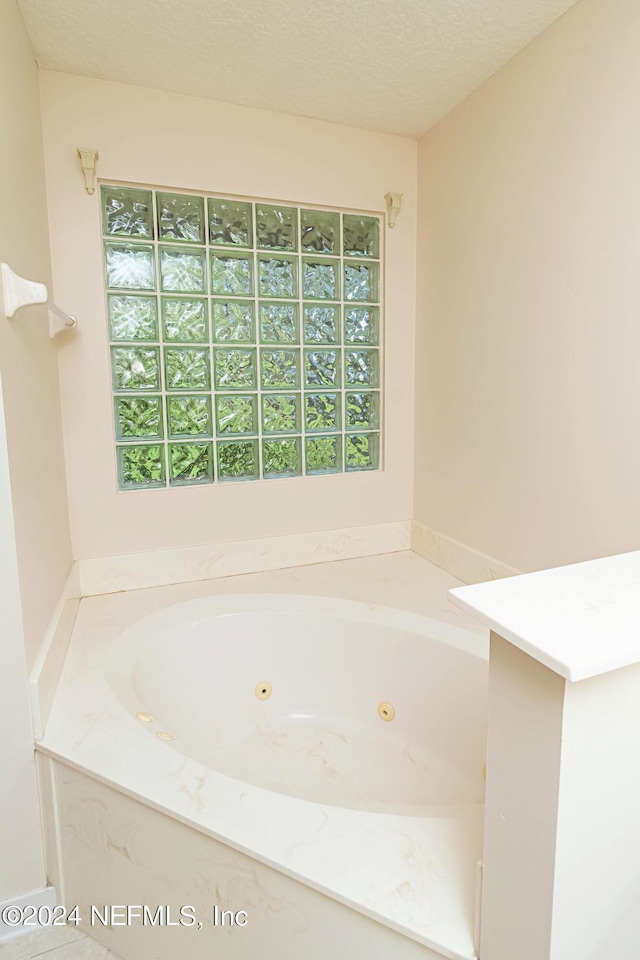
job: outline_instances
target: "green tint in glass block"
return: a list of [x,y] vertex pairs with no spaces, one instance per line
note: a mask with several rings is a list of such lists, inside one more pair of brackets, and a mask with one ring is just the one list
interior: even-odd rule
[[152,245],[115,243],[105,242],[105,249],[107,286],[115,289],[155,290],[155,275],[154,252]]
[[103,234],[113,236],[123,236],[153,239],[152,208],[152,198],[151,191],[125,187],[102,185],[101,190]]
[[208,202],[210,244],[221,245],[232,245],[242,247],[251,247],[253,243],[252,214],[252,204],[239,201],[214,198],[209,197]]
[[345,368],[345,382],[346,386],[357,385],[372,387],[379,387],[379,361],[378,350],[345,350],[344,364]]
[[176,486],[209,483],[213,482],[213,443],[183,443],[181,444],[169,444],[169,476],[171,485]]
[[300,394],[274,394],[262,396],[262,419],[263,433],[300,433]]
[[211,405],[210,396],[171,396],[166,398],[168,432],[169,438],[176,438],[196,436],[212,436]]
[[141,439],[161,439],[163,435],[162,410],[160,397],[114,397],[115,412],[116,436],[118,440]]
[[339,255],[340,230],[339,214],[327,211],[302,209],[301,214],[301,247],[303,252]]
[[379,341],[379,308],[370,306],[350,306],[345,308],[344,317],[344,334],[346,343],[357,343],[377,345]]
[[216,342],[251,342],[255,340],[254,327],[254,306],[252,302],[242,301],[214,301],[212,303],[213,325],[213,337]]
[[256,204],[256,226],[257,246],[262,249],[273,249],[289,251],[297,250],[297,208],[275,206],[264,204]]
[[166,292],[191,293],[206,292],[205,273],[205,251],[194,248],[159,247],[161,283],[161,289]]
[[345,426],[348,431],[378,429],[380,425],[380,407],[379,394],[375,392],[361,392],[355,393],[347,392],[345,396]]
[[178,299],[162,298],[162,310],[164,337],[165,341],[186,342],[204,342],[208,341],[207,302],[203,299],[192,299],[182,298]]
[[218,435],[229,436],[247,434],[257,434],[258,430],[257,415],[257,403],[255,395],[244,396],[240,395],[217,395],[216,400],[216,422]]
[[165,486],[164,459],[164,446],[159,444],[152,445],[133,445],[119,446],[117,450],[119,487],[123,490],[138,489]]
[[259,457],[257,440],[234,440],[232,441],[218,441],[217,446],[218,480],[224,480],[259,479]]
[[157,309],[156,299],[152,297],[136,296],[108,295],[108,304],[110,340],[158,340]]
[[306,473],[311,475],[326,474],[341,472],[342,466],[342,437],[334,436],[307,438],[305,442],[306,464]]
[[127,347],[111,347],[112,382],[114,391],[122,391],[157,390],[161,389],[160,376],[159,353],[158,348],[135,346]]
[[336,393],[306,393],[305,398],[305,428],[307,433],[315,433],[339,430],[341,425],[340,406],[341,395]]
[[202,197],[156,192],[156,198],[158,225],[158,235],[160,240],[183,241],[200,244],[205,242],[204,231],[204,201]]
[[335,349],[305,349],[304,354],[304,378],[306,387],[318,388],[340,387],[340,351]]
[[343,228],[344,234],[343,247],[345,256],[357,256],[379,258],[380,252],[380,234],[379,219],[372,217],[344,214],[343,219]]
[[297,277],[297,259],[289,257],[270,257],[263,254],[258,256],[259,297],[293,298],[297,297],[298,288]]
[[256,362],[255,351],[250,349],[216,349],[214,353],[215,386],[217,390],[240,390],[245,391],[256,388]]
[[259,307],[260,327],[260,340],[265,343],[299,343],[298,320],[298,309],[297,304],[289,303],[277,303],[260,303]]
[[165,348],[164,352],[165,366],[165,380],[166,390],[208,390],[210,386],[210,357],[208,349],[182,348]]
[[283,439],[266,439],[262,440],[263,462],[263,478],[280,478],[301,475],[301,441],[299,437]]
[[377,302],[379,298],[379,267],[377,263],[352,262],[344,261],[344,298],[349,301],[364,301]]
[[304,317],[304,339],[306,343],[317,344],[337,344],[340,338],[339,325],[339,306],[333,305],[305,304],[303,309]]
[[325,299],[334,300],[339,298],[339,262],[334,260],[304,257],[302,261],[302,277],[303,297],[310,299]]
[[224,295],[245,296],[253,294],[253,255],[245,256],[217,252],[211,256],[211,292],[215,295]]
[[375,433],[367,434],[346,434],[345,439],[345,469],[349,471],[378,469],[379,463],[379,434]]
[[262,387],[266,389],[285,389],[299,386],[299,350],[261,350],[261,379]]

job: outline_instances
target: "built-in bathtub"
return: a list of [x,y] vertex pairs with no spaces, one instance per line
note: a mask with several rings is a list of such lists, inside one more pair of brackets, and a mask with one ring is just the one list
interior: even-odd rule
[[[45,736],[39,746],[43,790],[48,797],[47,848],[59,894],[89,915],[90,904],[170,905],[175,915],[181,906],[191,906],[203,928],[147,926],[135,917],[129,926],[84,928],[126,960],[176,957],[176,949],[191,960],[257,957],[315,960],[331,955],[346,960],[430,960],[435,957],[472,958],[476,868],[482,849],[487,673],[485,642],[458,627],[405,611],[357,601],[301,596],[242,594],[204,597],[160,608],[125,627],[106,618],[73,640]],[[221,927],[214,923],[213,907],[247,913],[247,924]]]

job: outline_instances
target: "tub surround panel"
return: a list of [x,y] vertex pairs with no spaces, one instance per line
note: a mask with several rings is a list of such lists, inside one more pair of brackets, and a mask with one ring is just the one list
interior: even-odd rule
[[35,740],[39,740],[43,734],[72,632],[80,599],[79,565],[74,564],[68,577],[50,623],[41,648],[35,662],[29,678],[30,700],[33,734]]
[[640,662],[640,550],[629,553],[533,573],[496,582],[454,589],[450,593],[453,602],[529,655],[570,681],[578,681]]
[[411,524],[411,548],[414,552],[440,567],[466,584],[474,584],[518,575],[523,572],[456,540],[437,532],[414,520]]
[[410,544],[410,525],[409,521],[330,531],[205,545],[148,553],[80,560],[78,566],[82,596],[87,596],[252,573],[328,562],[406,550]]
[[[442,956],[257,861],[158,812],[61,763],[55,763],[63,857],[69,902],[79,903],[81,914],[87,917],[90,903],[168,904],[175,919],[182,904],[192,905],[204,929],[140,926],[104,928],[96,925],[91,932],[100,942],[124,960],[171,960],[179,955],[195,960],[240,960],[249,956],[277,960],[285,956],[303,957],[307,960],[325,960],[329,955],[348,960],[439,960]],[[214,927],[212,920],[212,908],[248,912],[246,927]]]
[[[445,956],[468,960],[474,956],[472,937],[477,862],[482,849],[482,806],[467,808],[464,816],[449,815],[443,818],[383,815],[301,801],[252,786],[213,771],[171,749],[138,725],[110,694],[101,669],[105,650],[129,623],[168,604],[200,596],[259,591],[341,596],[391,605],[440,618],[453,625],[467,626],[470,621],[447,603],[444,593],[453,578],[412,554],[401,553],[228,579],[179,585],[84,599],[80,605],[74,635],[40,751],[106,783],[117,784],[119,791],[171,816],[205,835],[278,870],[391,927],[399,927],[414,940]],[[485,633],[476,634],[479,651],[486,646]]]

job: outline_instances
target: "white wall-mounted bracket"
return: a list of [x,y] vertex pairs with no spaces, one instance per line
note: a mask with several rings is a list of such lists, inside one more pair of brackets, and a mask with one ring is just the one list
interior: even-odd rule
[[385,198],[387,209],[387,219],[389,228],[391,229],[395,226],[402,204],[403,193],[397,192],[389,192],[385,194]]
[[4,261],[0,266],[0,279],[4,311],[7,318],[12,318],[19,309],[30,305],[47,304],[48,308],[48,322],[50,339],[54,337],[63,330],[78,327],[76,318],[68,315],[49,300],[46,284],[28,280],[16,274]]
[[99,157],[98,151],[94,149],[82,148],[78,148],[77,153],[80,159],[85,181],[85,188],[88,195],[93,195],[95,191],[96,164]]

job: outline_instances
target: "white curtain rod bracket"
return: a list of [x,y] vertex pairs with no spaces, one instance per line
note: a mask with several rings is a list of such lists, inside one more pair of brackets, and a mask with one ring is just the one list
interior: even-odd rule
[[95,191],[96,165],[99,155],[97,150],[86,148],[78,148],[77,153],[80,159],[85,182],[85,188],[88,195],[93,195]]
[[49,299],[46,285],[35,281],[28,280],[16,274],[4,261],[0,266],[0,277],[5,317],[10,319],[23,307],[40,304],[48,304],[48,321],[50,338],[54,337],[63,330],[78,327],[76,318],[67,314]]
[[403,193],[397,192],[389,192],[385,194],[385,199],[387,207],[387,219],[389,228],[391,229],[395,227],[398,215],[400,211],[402,203]]

